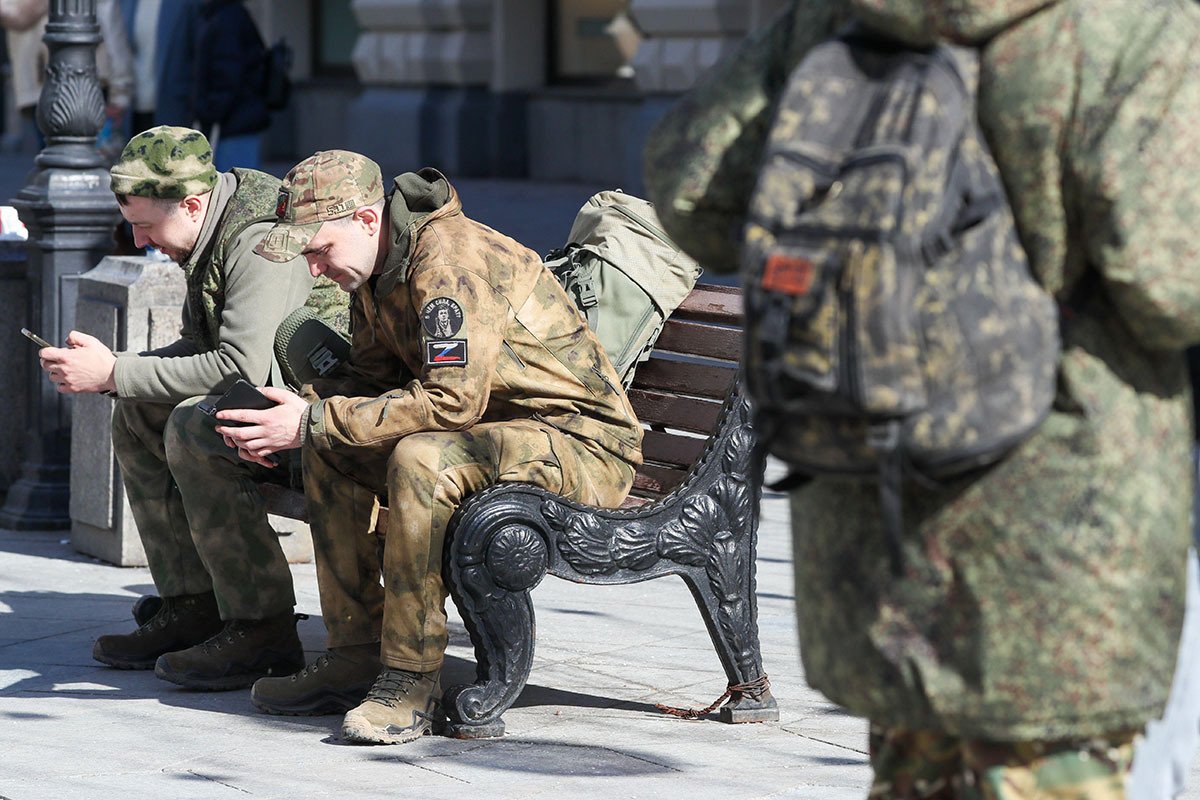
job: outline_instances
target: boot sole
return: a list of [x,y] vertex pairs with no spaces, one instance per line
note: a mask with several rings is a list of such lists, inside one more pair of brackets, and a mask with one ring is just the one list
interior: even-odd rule
[[287,705],[276,704],[260,699],[251,691],[251,701],[254,706],[264,713],[281,716],[319,716],[345,713],[361,704],[371,686],[365,686],[360,693],[349,695],[325,694],[316,698],[309,698]]
[[99,655],[93,652],[92,656],[95,661],[117,669],[148,671],[154,669],[157,658],[147,661],[129,661],[115,658],[103,655]]
[[389,734],[373,728],[369,733],[356,733],[343,728],[342,733],[342,738],[350,743],[359,744],[386,745],[403,744],[418,740],[425,735],[433,735],[432,725],[426,725],[422,730],[400,734]]
[[163,661],[156,662],[154,669],[155,674],[159,679],[194,690],[203,691],[229,691],[251,687],[259,678],[286,676],[299,671],[304,665],[303,659],[281,659],[263,670],[216,677],[198,677],[170,670]]

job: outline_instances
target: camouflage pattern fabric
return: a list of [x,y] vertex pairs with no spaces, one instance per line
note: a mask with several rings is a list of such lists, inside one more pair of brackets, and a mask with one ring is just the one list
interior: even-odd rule
[[[568,296],[537,255],[515,241],[462,215],[459,200],[440,173],[425,169],[433,181],[413,180],[414,204],[443,186],[448,201],[415,224],[400,192],[393,195],[391,229],[408,233],[397,236],[374,291],[368,283],[356,291],[352,303],[353,346],[346,383],[318,381],[313,384],[314,395],[321,398],[310,409],[307,444],[321,449],[352,450],[424,431],[460,429],[484,420],[536,418],[568,434],[596,443],[627,463],[639,464],[642,430],[607,356]],[[442,302],[458,309],[453,336],[440,337],[425,319]]]
[[325,221],[348,216],[358,208],[375,204],[384,198],[380,167],[372,160],[359,154],[346,151],[333,150],[319,152],[299,163],[285,177],[278,194],[275,215],[278,222],[255,251],[269,260],[283,262],[296,257]]
[[196,408],[197,402],[217,400],[217,396],[193,398],[178,405],[118,400],[113,413],[113,445],[156,588],[163,597],[214,591],[222,619],[264,619],[290,611],[295,602],[290,572],[275,533],[267,521],[265,503],[255,485],[258,481],[286,478],[286,466],[271,470],[240,460],[215,431],[213,419]]
[[167,126],[157,126],[134,136],[126,145],[117,161],[110,169],[110,185],[113,193],[150,198],[180,199],[193,195],[202,195],[210,191],[217,181],[217,172],[213,164],[213,153],[208,141],[201,132],[186,128]]
[[[318,380],[305,389],[311,400],[304,444],[304,466],[323,607],[332,646],[372,642],[382,633],[384,662],[396,668],[430,670],[440,665],[445,644],[441,551],[446,524],[454,508],[469,493],[496,481],[530,481],[584,502],[616,507],[628,491],[640,454],[641,428],[611,365],[565,291],[532,250],[462,215],[456,193],[438,172],[425,170],[397,178],[389,224],[393,244],[382,275],[355,291],[352,303],[353,353],[340,378]],[[376,495],[386,496],[391,511],[383,567],[384,588],[378,587],[380,566],[370,532]]]
[[[995,164],[974,120],[978,60],[974,49],[943,47],[921,52],[882,46],[857,31],[819,45],[797,67],[781,95],[747,217],[742,253],[747,317],[757,321],[747,332],[746,373],[757,425],[769,451],[800,471],[872,474],[893,457],[927,476],[953,475],[994,462],[1043,420],[1053,400],[1058,352],[1058,310],[1052,298],[1031,278]],[[890,425],[898,439],[880,443],[883,425]]]
[[[219,346],[222,310],[224,306],[226,272],[225,261],[229,247],[250,225],[275,219],[274,212],[281,184],[277,178],[256,170],[236,168],[232,170],[237,182],[237,187],[227,204],[216,235],[207,253],[189,259],[183,266],[187,281],[187,301],[196,337],[204,349],[213,350]],[[333,281],[321,275],[315,281],[305,304],[315,309],[321,318],[337,330],[348,335],[349,331],[348,298]]]
[[868,797],[872,800],[1096,800],[1124,800],[1125,780],[1132,762],[1134,733],[1124,732],[1089,740],[1075,740],[1044,742],[994,742],[958,739],[935,731],[873,728],[870,737],[871,762],[875,775]]
[[[633,469],[596,446],[579,440],[534,419],[483,423],[464,431],[415,433],[397,442],[335,452],[304,448],[303,467],[315,549],[322,610],[331,648],[381,641],[381,662],[390,667],[424,672],[441,668],[447,640],[442,560],[445,529],[454,510],[471,493],[498,482],[526,481],[586,504],[616,507],[632,485]],[[381,566],[375,537],[366,534],[372,528],[377,496],[386,497],[390,512]]]
[[[940,487],[906,486],[903,577],[889,575],[876,488],[865,481],[816,479],[792,497],[798,625],[807,680],[826,695],[875,722],[990,740],[1076,739],[1136,728],[1161,713],[1173,671],[1182,616],[1191,491],[1189,394],[1182,349],[1200,339],[1200,273],[1193,237],[1200,204],[1193,176],[1200,173],[1200,4],[1175,0],[1071,0],[1035,5],[1027,0],[959,0],[938,25],[983,18],[994,39],[973,38],[973,28],[955,29],[953,38],[983,47],[978,117],[998,164],[1034,274],[1045,288],[1071,303],[1053,411],[1037,432],[999,465]],[[659,123],[646,150],[647,184],[667,232],[708,269],[733,269],[737,251],[731,232],[741,229],[774,100],[792,65],[850,9],[835,0],[800,0],[708,77]],[[888,30],[950,35],[930,28],[924,4],[877,2],[871,22]]]

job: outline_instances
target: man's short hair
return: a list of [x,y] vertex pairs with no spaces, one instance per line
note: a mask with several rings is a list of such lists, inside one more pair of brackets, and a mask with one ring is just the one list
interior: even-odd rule
[[[173,213],[179,206],[179,200],[174,198],[147,198],[152,202],[154,206],[161,208],[165,213]],[[128,206],[130,197],[135,196],[125,193],[116,193],[115,196],[120,206]]]
[[124,148],[120,157],[110,170],[110,185],[114,194],[160,199],[181,199],[188,196],[206,194],[216,184],[218,175],[213,163],[213,153],[210,144],[201,132],[187,128],[167,126],[157,126],[134,136]]

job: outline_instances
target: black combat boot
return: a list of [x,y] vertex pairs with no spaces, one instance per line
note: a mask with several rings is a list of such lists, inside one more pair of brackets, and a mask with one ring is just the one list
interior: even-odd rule
[[292,676],[262,678],[255,683],[251,691],[251,702],[265,713],[298,716],[343,713],[361,704],[382,668],[379,658],[380,644],[376,643],[334,648],[323,654]]
[[207,640],[188,649],[163,655],[155,664],[155,673],[158,678],[192,689],[211,691],[229,690],[249,687],[260,678],[272,675],[289,675],[304,667],[303,649],[296,631],[296,623],[302,616],[289,612],[262,620],[231,620],[217,633]]
[[153,669],[157,659],[164,654],[190,647],[206,640],[219,631],[222,625],[214,595],[210,593],[163,598],[156,612],[131,634],[101,636],[96,640],[93,650],[93,658],[102,663],[122,669]]

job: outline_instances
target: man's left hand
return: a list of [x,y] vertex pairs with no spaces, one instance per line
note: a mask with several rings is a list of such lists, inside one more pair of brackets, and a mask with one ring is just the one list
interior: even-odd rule
[[238,409],[223,410],[217,413],[217,420],[248,423],[243,426],[218,425],[215,430],[223,436],[227,445],[237,448],[240,458],[269,467],[276,466],[266,458],[272,453],[300,447],[300,425],[309,405],[305,400],[286,390],[270,387],[259,387],[262,394],[279,404],[273,408],[264,410]]
[[66,340],[67,346],[62,348],[53,347],[40,350],[39,355],[42,368],[61,393],[91,393],[115,391],[114,370],[116,358],[110,349],[94,337],[77,331],[71,331]]

